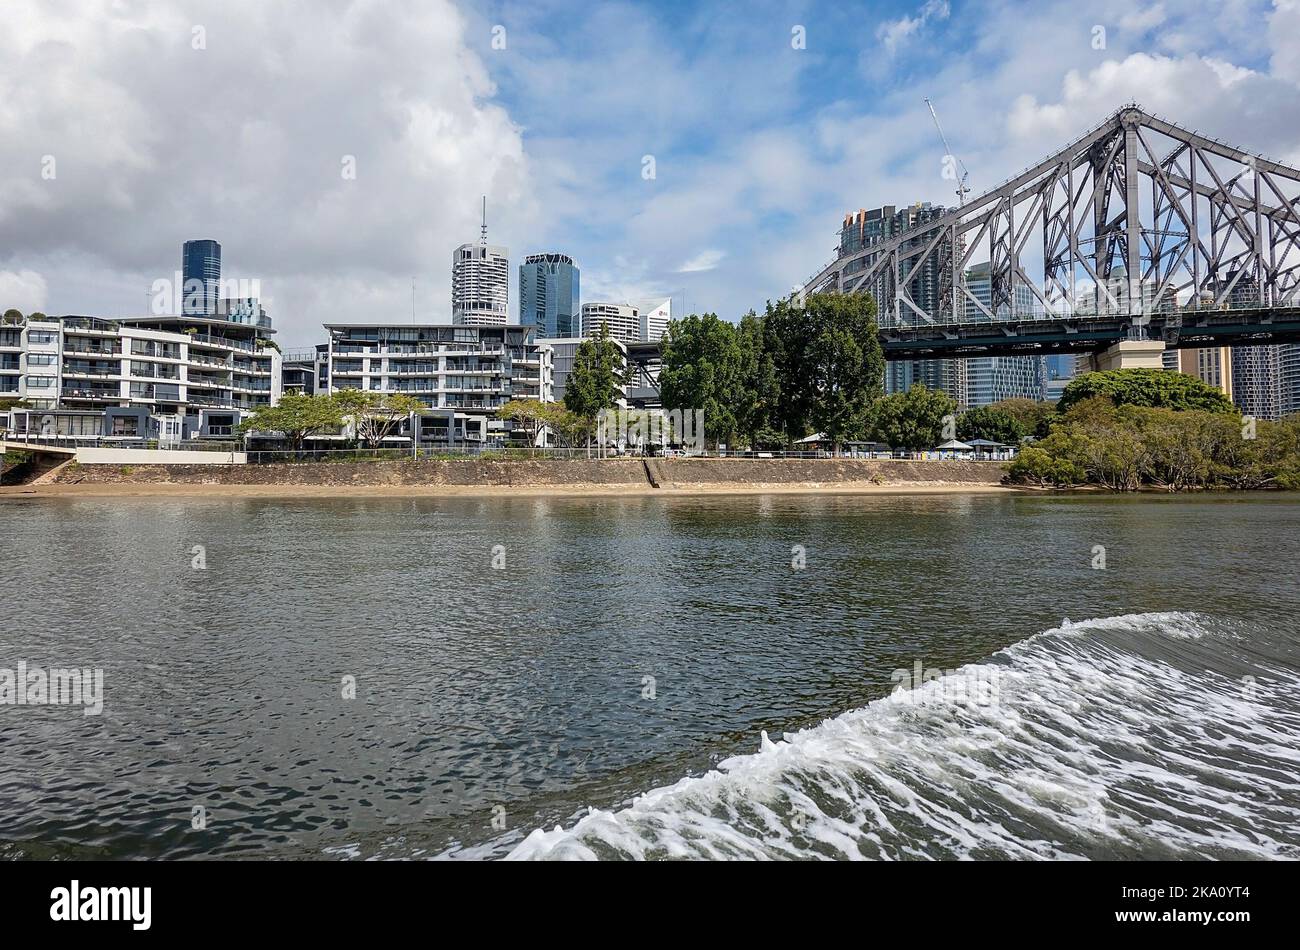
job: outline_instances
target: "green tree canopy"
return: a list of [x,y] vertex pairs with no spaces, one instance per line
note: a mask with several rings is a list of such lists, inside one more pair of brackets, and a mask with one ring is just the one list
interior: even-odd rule
[[1055,403],[1017,397],[994,402],[988,408],[1010,415],[1015,419],[1026,436],[1045,437],[1049,432],[1051,423],[1057,416]]
[[1014,446],[1019,444],[1026,434],[1019,420],[1010,413],[991,406],[970,408],[957,419],[957,436],[960,440],[968,442],[973,439],[982,439]]
[[816,294],[806,298],[804,309],[811,328],[805,362],[806,384],[811,390],[809,419],[815,429],[832,441],[836,448],[847,438],[864,435],[869,423],[868,415],[874,402],[881,397],[884,374],[884,361],[875,323],[876,310],[874,300],[868,295]]
[[20,324],[24,318],[22,313],[15,309],[8,309],[3,314],[3,322],[7,324]]
[[735,413],[738,432],[755,449],[781,447],[785,442],[779,417],[781,394],[776,362],[773,354],[767,347],[766,318],[751,311],[742,317],[737,329],[737,337],[740,349],[739,392],[735,405]]
[[1058,406],[1058,412],[1067,412],[1079,402],[1097,396],[1105,396],[1116,405],[1128,405],[1184,411],[1191,410],[1228,413],[1237,412],[1231,400],[1215,387],[1187,374],[1154,369],[1123,369],[1084,374],[1067,385]]
[[616,342],[609,336],[607,326],[602,324],[596,337],[583,340],[575,354],[573,367],[565,383],[564,404],[566,409],[580,417],[592,420],[603,410],[616,406],[625,373],[625,359]]
[[344,415],[351,417],[358,439],[370,447],[377,447],[400,426],[402,421],[426,408],[424,403],[417,398],[404,393],[383,393],[350,388],[338,391],[331,397]]
[[874,439],[895,448],[915,451],[932,448],[941,443],[946,418],[955,414],[956,402],[943,391],[931,390],[918,383],[905,392],[885,396],[876,403],[872,413],[870,430]]
[[744,410],[746,400],[742,384],[743,354],[737,327],[718,318],[717,314],[707,313],[702,316],[694,315],[670,322],[662,344],[662,367],[659,379],[661,397],[665,410],[702,411],[705,439],[715,444],[731,440],[738,428],[737,408]]
[[340,428],[343,424],[344,411],[337,398],[327,395],[307,395],[287,392],[276,405],[259,407],[254,414],[240,424],[237,430],[242,434],[250,432],[280,432],[296,451],[301,451],[306,439],[329,430]]

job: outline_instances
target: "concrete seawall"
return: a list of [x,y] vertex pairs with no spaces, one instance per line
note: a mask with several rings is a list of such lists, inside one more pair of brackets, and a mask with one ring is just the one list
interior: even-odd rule
[[50,487],[58,493],[69,491],[139,487],[135,494],[146,494],[148,486],[180,489],[186,486],[208,495],[220,485],[262,494],[346,493],[373,488],[377,493],[396,492],[508,494],[512,491],[611,493],[801,491],[862,491],[909,487],[984,490],[998,486],[1004,473],[1003,464],[991,462],[824,459],[733,459],[485,460],[468,459],[300,464],[237,465],[66,465],[53,476]]

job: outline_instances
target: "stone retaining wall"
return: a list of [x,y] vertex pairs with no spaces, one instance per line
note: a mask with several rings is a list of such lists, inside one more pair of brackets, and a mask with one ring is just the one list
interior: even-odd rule
[[60,484],[168,484],[362,486],[444,485],[453,486],[584,486],[685,488],[734,487],[828,487],[926,483],[988,485],[999,483],[1004,473],[1003,463],[989,462],[825,459],[733,459],[485,460],[443,460],[227,465],[121,465],[69,464],[53,480]]

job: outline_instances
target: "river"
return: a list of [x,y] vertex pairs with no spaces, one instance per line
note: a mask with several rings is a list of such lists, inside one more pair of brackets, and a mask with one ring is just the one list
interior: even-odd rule
[[66,705],[0,705],[0,858],[1070,857],[1101,858],[1300,857],[1300,499],[1282,494],[1145,497],[956,494],[452,499],[7,498],[0,502],[0,669],[69,667],[103,671],[102,712]]

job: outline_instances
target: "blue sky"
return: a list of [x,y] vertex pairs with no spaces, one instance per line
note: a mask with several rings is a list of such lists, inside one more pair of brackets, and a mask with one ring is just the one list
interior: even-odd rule
[[[285,344],[312,344],[325,321],[411,319],[411,278],[416,278],[416,319],[448,320],[450,252],[478,235],[479,195],[488,194],[491,239],[509,246],[513,262],[535,251],[566,251],[580,263],[586,300],[682,294],[688,307],[735,318],[798,285],[830,259],[843,213],[885,203],[953,202],[953,184],[941,176],[943,150],[922,99],[930,95],[976,194],[1054,150],[1132,99],[1176,121],[1280,159],[1300,164],[1300,8],[1295,0],[1230,0],[1214,3],[1084,0],[855,3],[454,3],[450,0],[179,0],[173,3],[9,0],[0,57],[0,306],[110,315],[138,312],[151,281],[174,270],[185,238],[212,237],[223,242],[227,274],[259,279]],[[60,162],[57,181],[40,178],[40,161],[51,154]],[[355,158],[356,178],[341,178],[340,161]],[[804,49],[792,47],[793,28],[804,27]],[[654,157],[655,178],[641,176],[646,155]]]

